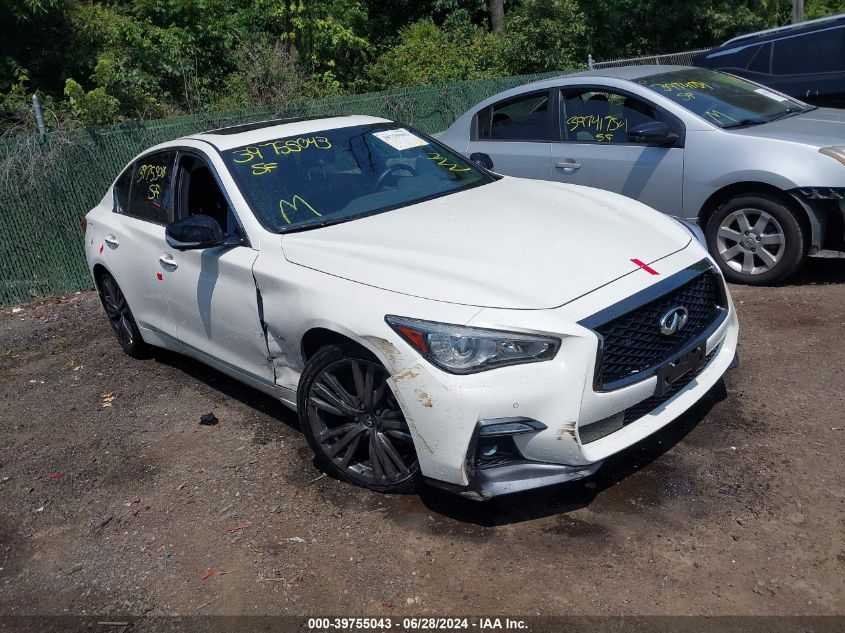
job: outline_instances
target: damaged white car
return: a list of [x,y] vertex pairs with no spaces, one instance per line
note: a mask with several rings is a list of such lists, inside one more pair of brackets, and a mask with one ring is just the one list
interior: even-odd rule
[[86,219],[86,257],[109,319],[124,350],[135,357],[152,345],[185,353],[279,399],[297,411],[301,427],[322,468],[338,478],[382,492],[410,492],[423,481],[478,499],[576,479],[595,472],[603,460],[663,427],[700,399],[734,362],[738,330],[736,315],[722,276],[692,228],[622,196],[590,188],[495,175],[421,133],[380,118],[355,116],[267,122],[217,130],[159,145],[136,157]]

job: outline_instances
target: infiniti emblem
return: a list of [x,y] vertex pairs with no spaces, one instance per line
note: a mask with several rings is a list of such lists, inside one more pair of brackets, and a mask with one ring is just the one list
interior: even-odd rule
[[685,327],[688,317],[688,310],[683,307],[674,307],[663,315],[659,320],[660,332],[665,335],[673,335]]

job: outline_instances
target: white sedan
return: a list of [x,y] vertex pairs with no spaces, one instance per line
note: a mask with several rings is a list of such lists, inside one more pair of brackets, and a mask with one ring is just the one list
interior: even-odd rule
[[478,499],[576,479],[595,472],[603,460],[665,426],[700,399],[734,362],[738,330],[736,314],[721,274],[700,242],[696,230],[628,198],[591,188],[495,175],[421,133],[380,118],[357,116],[268,122],[216,130],[152,147],[129,164],[86,219],[85,255],[109,319],[125,352],[137,357],[153,346],[184,352],[276,398],[297,411],[301,427],[322,468],[335,477],[382,492],[410,492],[423,481]]

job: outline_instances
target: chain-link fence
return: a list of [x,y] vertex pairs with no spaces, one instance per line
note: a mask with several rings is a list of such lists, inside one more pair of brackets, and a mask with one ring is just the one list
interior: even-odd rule
[[592,69],[596,69],[625,66],[634,65],[648,65],[652,64],[665,65],[692,65],[692,61],[695,56],[706,51],[710,50],[710,48],[699,49],[667,54],[645,56],[623,59],[610,60],[598,62],[593,61],[591,57],[588,61],[588,66]]
[[356,114],[381,116],[402,122],[427,132],[440,131],[475,103],[500,91],[534,80],[562,73],[471,81],[443,86],[428,86],[309,101],[294,102],[280,107],[218,113],[205,113],[160,120],[75,131],[64,134],[48,134],[43,142],[36,137],[18,138],[0,142],[0,305],[23,302],[42,296],[79,290],[92,286],[83,256],[80,220],[101,198],[122,167],[142,150],[157,143],[214,128],[281,117]]

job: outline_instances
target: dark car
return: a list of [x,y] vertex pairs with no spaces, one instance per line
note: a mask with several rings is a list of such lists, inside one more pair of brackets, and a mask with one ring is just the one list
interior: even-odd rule
[[694,58],[693,64],[700,67],[722,70],[771,87],[813,105],[845,108],[845,13],[835,16],[818,19],[738,37]]

